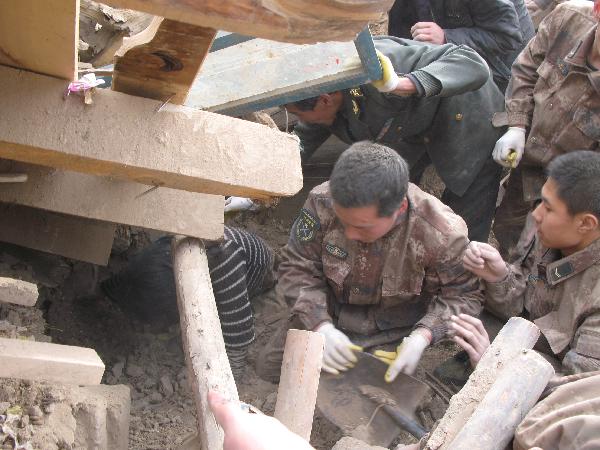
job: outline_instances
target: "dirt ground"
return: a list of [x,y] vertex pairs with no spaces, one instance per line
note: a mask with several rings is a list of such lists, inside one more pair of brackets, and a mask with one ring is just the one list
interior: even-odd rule
[[[128,259],[155,238],[155,234],[123,227],[116,241],[109,266],[100,268],[87,264],[4,244],[0,245],[0,274],[36,281],[41,290],[37,309],[0,304],[0,336],[27,338],[38,340],[51,340],[56,343],[91,347],[96,349],[106,366],[103,384],[127,384],[131,389],[131,404],[130,449],[174,449],[196,428],[193,404],[187,379],[178,325],[164,326],[144,324],[127,315],[96,291],[97,283],[122,267]],[[285,245],[290,227],[309,190],[326,179],[327,171],[343,147],[333,139],[319,151],[311,162],[318,165],[324,174],[306,178],[303,190],[294,197],[281,200],[277,207],[253,213],[242,213],[228,220],[231,225],[250,229],[265,239],[277,252]],[[256,319],[257,339],[250,349],[249,364],[244,377],[237,382],[241,400],[256,406],[267,414],[273,414],[277,386],[259,379],[253,366],[257,351],[264,345],[286,311],[277,303],[273,289],[253,301]],[[311,443],[318,449],[329,449],[342,437],[341,431],[317,412],[313,427]],[[442,343],[427,350],[417,376],[425,379],[425,371],[431,372],[436,365],[457,351],[453,344]],[[420,418],[428,428],[444,413],[445,403],[436,396]],[[426,172],[424,184],[429,191],[440,193],[442,186],[433,172]],[[400,441],[407,443],[415,440],[408,435],[402,435]]]

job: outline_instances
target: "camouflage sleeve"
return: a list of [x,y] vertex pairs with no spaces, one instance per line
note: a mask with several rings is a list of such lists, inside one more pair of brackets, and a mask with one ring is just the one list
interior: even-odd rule
[[293,224],[287,246],[283,250],[283,261],[279,266],[278,289],[282,294],[288,305],[292,305],[292,311],[301,320],[308,330],[312,330],[322,322],[332,320],[327,311],[327,295],[328,289],[322,266],[321,253],[323,234],[320,221],[316,211],[314,199],[310,193],[308,198],[298,217]]
[[563,359],[562,363],[566,373],[571,374],[600,370],[600,312],[586,317],[577,330],[572,348],[568,351]]
[[537,30],[542,20],[563,0],[525,0],[526,7],[531,18],[534,26]]
[[450,316],[463,313],[478,317],[482,309],[483,297],[479,279],[470,272],[464,269],[462,262],[462,254],[468,243],[465,226],[464,234],[456,234],[442,247],[442,253],[435,258],[436,263],[433,267],[426,269],[425,283],[431,285],[438,285],[437,294],[432,300],[424,317],[417,322],[416,326],[424,327],[430,330],[432,334],[432,344],[445,337],[447,333]]
[[540,25],[536,35],[521,52],[513,64],[510,79],[505,98],[505,104],[509,126],[530,126],[534,107],[533,91],[539,76],[537,71],[546,58],[546,53],[554,38],[554,34],[560,25],[560,14],[552,13]]

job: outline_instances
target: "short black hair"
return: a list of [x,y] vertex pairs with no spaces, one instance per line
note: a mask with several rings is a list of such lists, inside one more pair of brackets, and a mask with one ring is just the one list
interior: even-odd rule
[[290,103],[290,105],[291,105],[297,108],[298,110],[303,111],[311,111],[315,108],[320,96],[315,96],[317,97],[313,97],[305,99]]
[[590,213],[594,215],[600,220],[600,153],[584,150],[580,150],[561,155],[552,160],[547,167],[546,172],[549,178],[556,182],[558,196],[564,201],[570,214],[574,215],[580,213]]
[[406,195],[408,189],[409,171],[407,163],[397,152],[386,146],[368,141],[363,141],[354,144],[342,153],[335,165],[330,178],[330,192],[335,203],[345,208],[365,207],[371,205],[377,205],[379,217],[389,217],[400,207]]

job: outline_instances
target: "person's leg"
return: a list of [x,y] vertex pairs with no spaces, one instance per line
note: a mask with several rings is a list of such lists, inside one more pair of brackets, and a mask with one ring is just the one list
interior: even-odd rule
[[275,383],[279,382],[281,367],[288,329],[306,329],[301,321],[294,315],[280,322],[280,327],[274,333],[266,346],[259,352],[256,364],[256,372],[261,379]]
[[501,176],[502,168],[490,158],[481,169],[465,193],[461,196],[456,195],[448,189],[445,190],[441,199],[445,204],[452,208],[454,212],[462,217],[467,224],[470,240],[484,242],[488,242],[489,234],[494,214]]
[[495,219],[493,228],[494,234],[499,244],[499,250],[504,259],[510,261],[511,259],[511,253],[518,241],[525,224],[528,214],[532,207],[531,202],[526,202],[523,198],[523,183],[521,170],[517,169],[513,170],[506,186],[506,191],[503,199],[496,211]]

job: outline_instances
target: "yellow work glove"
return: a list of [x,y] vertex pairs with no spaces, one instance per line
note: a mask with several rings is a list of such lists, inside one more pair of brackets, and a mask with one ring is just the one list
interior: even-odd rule
[[393,381],[400,372],[410,375],[414,373],[422,355],[424,350],[429,344],[428,340],[420,333],[416,332],[403,339],[402,343],[398,346],[396,352],[389,352],[378,350],[373,355],[383,362],[389,365],[385,375],[385,381],[389,383]]
[[391,61],[389,58],[378,50],[376,50],[377,55],[379,59],[382,69],[383,75],[382,79],[378,80],[374,80],[370,83],[375,87],[381,92],[389,92],[394,91],[397,87],[399,82],[399,78],[395,71],[395,70]]

